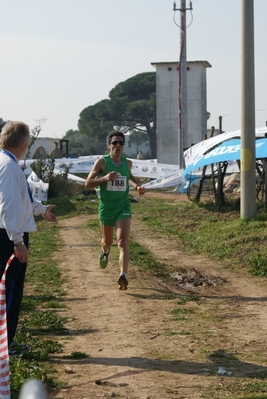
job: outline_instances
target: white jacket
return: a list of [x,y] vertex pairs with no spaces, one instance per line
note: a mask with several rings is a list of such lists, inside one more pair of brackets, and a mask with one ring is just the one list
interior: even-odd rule
[[25,175],[18,163],[18,159],[13,154],[0,151],[0,228],[5,229],[10,240],[16,243],[23,240],[23,233],[26,232],[30,233],[36,231],[36,226],[33,214],[34,215],[46,214],[46,206],[39,201],[30,198],[27,180]]

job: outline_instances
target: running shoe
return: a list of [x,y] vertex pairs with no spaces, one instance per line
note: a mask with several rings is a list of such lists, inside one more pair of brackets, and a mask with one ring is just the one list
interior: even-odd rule
[[23,356],[23,352],[20,352],[14,349],[10,348],[9,347],[8,353],[9,351],[9,358],[18,358]]
[[20,344],[13,340],[10,344],[8,349],[9,353],[9,357],[15,358],[22,357],[24,352],[26,352],[30,350],[30,349],[29,345],[25,344]]
[[103,251],[102,249],[98,260],[98,261],[100,268],[104,269],[105,268],[107,267],[108,263],[108,256],[110,251],[110,249],[106,255]]
[[30,350],[30,346],[27,344],[20,344],[13,340],[12,340],[9,346],[9,349],[12,349],[19,352],[26,352]]
[[118,281],[119,289],[120,290],[127,290],[128,282],[128,281],[125,275],[123,274],[122,273],[119,277]]

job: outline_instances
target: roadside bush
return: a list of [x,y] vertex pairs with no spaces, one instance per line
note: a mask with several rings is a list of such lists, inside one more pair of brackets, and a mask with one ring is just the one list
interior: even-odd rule
[[51,175],[49,182],[48,199],[54,198],[67,195],[72,195],[84,189],[84,185],[70,180],[64,175],[53,175],[52,177]]

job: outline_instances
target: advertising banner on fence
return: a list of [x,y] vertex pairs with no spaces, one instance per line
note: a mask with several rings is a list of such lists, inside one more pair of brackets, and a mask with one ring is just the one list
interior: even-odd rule
[[[200,142],[187,149],[184,153],[184,159],[186,168],[187,167],[197,160],[199,159],[211,149],[216,146],[231,139],[240,139],[241,135],[241,130],[239,129],[237,130],[229,131],[215,136]],[[266,126],[255,129],[255,138],[264,138],[267,131],[267,127]]]
[[48,196],[48,192],[49,184],[44,182],[38,178],[38,177],[32,170],[32,172],[27,179],[28,183],[29,183],[30,189],[32,193],[33,198],[34,198],[40,201],[47,201]]
[[[183,173],[183,177],[195,170],[207,165],[214,164],[220,162],[229,161],[240,160],[240,156],[241,142],[239,138],[235,140],[230,140],[221,144],[209,152],[198,159],[187,167]],[[260,159],[267,158],[267,139],[266,138],[262,139],[255,140],[255,151],[256,159]]]
[[[132,174],[137,177],[141,177],[157,179],[158,178],[163,178],[172,174],[178,171],[178,165],[163,164],[159,163],[155,160],[141,160],[131,159],[132,163]],[[91,170],[96,160],[102,156],[97,155],[95,156],[81,157],[73,159],[69,158],[55,159],[55,169],[58,171],[66,171],[66,166],[68,169],[70,174],[83,173],[89,173]],[[23,167],[25,175],[29,175],[32,171],[30,165],[36,160],[27,160],[25,161],[20,161],[20,163]]]

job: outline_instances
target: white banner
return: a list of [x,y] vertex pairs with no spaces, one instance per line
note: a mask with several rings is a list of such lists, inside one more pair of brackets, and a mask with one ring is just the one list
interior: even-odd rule
[[[178,171],[178,166],[176,165],[165,164],[157,163],[156,160],[141,160],[131,159],[132,163],[132,174],[137,177],[154,178],[163,178],[172,174]],[[101,157],[100,155],[90,156],[75,158],[67,158],[55,159],[55,168],[57,171],[61,171],[65,172],[66,166],[69,170],[70,174],[83,173],[89,173],[94,165],[95,161]],[[30,159],[32,160],[20,161],[20,165],[22,166],[26,175],[29,175],[32,171],[30,165],[36,160]]]
[[38,178],[38,177],[32,170],[32,172],[27,179],[28,182],[32,193],[33,198],[37,200],[46,202],[48,197],[48,192],[49,184],[44,182]]
[[153,189],[164,188],[181,185],[183,180],[182,178],[183,168],[175,173],[165,178],[159,178],[149,182],[143,185],[144,188],[149,189]]

